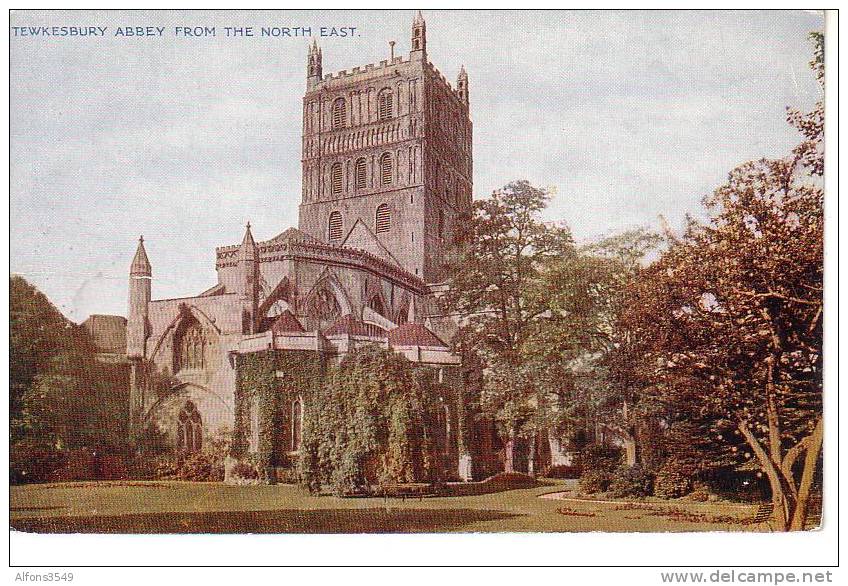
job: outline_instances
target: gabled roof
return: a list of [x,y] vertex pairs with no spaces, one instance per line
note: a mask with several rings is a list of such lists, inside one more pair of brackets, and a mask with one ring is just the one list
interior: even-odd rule
[[386,338],[386,331],[377,325],[357,320],[350,314],[346,314],[333,323],[323,334],[328,337],[336,335],[367,336],[365,337]]
[[274,319],[270,329],[274,334],[295,333],[303,333],[305,330],[299,320],[287,309]]
[[276,243],[284,241],[300,241],[317,244],[321,242],[317,239],[294,227],[291,227],[265,242],[269,243],[273,242]]
[[375,234],[369,229],[361,219],[357,219],[342,243],[342,246],[365,251],[394,265],[400,267],[401,265],[383,244],[379,240]]
[[393,346],[412,346],[441,347],[448,348],[447,344],[440,339],[423,325],[415,323],[406,323],[392,330],[388,334],[388,341]]
[[111,315],[95,315],[90,316],[81,324],[90,335],[98,351],[105,353],[118,353],[122,354],[126,353],[126,320],[123,316]]

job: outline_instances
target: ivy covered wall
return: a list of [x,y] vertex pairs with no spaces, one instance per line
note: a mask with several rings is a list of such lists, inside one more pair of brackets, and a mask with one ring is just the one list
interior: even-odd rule
[[[272,478],[271,471],[275,466],[291,466],[288,455],[290,446],[291,404],[299,398],[307,409],[318,390],[323,385],[327,363],[326,356],[316,351],[294,350],[269,350],[262,352],[238,355],[236,361],[235,421],[230,454],[239,460],[252,459],[263,481]],[[251,423],[251,405],[256,405],[258,426],[258,446],[255,454],[249,454]]]

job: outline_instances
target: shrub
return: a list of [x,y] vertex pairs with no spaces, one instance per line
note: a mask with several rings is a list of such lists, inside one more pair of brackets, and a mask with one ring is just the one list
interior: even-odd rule
[[580,476],[578,485],[581,492],[588,494],[606,492],[610,487],[614,476],[614,472],[621,464],[623,453],[620,448],[604,445],[594,444],[585,447],[578,455],[577,462],[582,472]]
[[618,468],[622,461],[623,457],[623,452],[621,448],[597,444],[593,444],[586,447],[578,453],[577,463],[583,471],[602,470],[610,472]]
[[580,492],[586,494],[602,493],[608,490],[612,481],[612,475],[610,471],[597,469],[599,470],[585,470],[581,476],[578,484]]
[[654,495],[661,498],[678,498],[689,494],[693,489],[691,469],[686,465],[674,458],[670,458],[664,462],[656,474],[656,478],[654,484]]
[[254,480],[260,477],[258,470],[251,463],[244,461],[238,461],[233,467],[231,471],[233,476],[237,477],[237,478]]
[[54,478],[57,473],[65,463],[66,455],[47,442],[27,438],[13,444],[10,448],[10,484],[16,484],[46,482]]
[[556,465],[549,468],[543,473],[542,477],[561,479],[577,479],[581,474],[581,467],[575,464],[571,465]]
[[515,472],[500,472],[482,481],[486,483],[518,488],[523,487],[535,486],[538,482],[531,476],[523,473]]
[[632,496],[637,497],[644,497],[652,495],[654,480],[654,475],[638,464],[628,468],[619,468],[610,485],[609,490],[612,497],[617,498],[628,497]]

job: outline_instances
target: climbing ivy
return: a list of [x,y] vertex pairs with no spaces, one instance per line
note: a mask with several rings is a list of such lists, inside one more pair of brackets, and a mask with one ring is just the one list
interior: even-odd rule
[[336,494],[350,494],[366,491],[375,484],[394,482],[437,481],[440,475],[432,430],[437,420],[444,389],[436,383],[431,369],[416,366],[400,355],[375,346],[367,346],[351,352],[328,374],[326,384],[317,388],[306,411],[303,434],[302,455],[299,466],[301,480],[314,492],[328,484]]
[[303,397],[305,404],[316,388],[321,387],[324,375],[324,360],[318,352],[304,351],[270,350],[262,352],[241,355],[237,356],[235,406],[235,424],[233,432],[231,455],[240,460],[246,459],[249,445],[248,434],[250,427],[250,405],[254,400],[257,406],[259,432],[257,454],[248,459],[254,463],[260,478],[267,481],[273,478],[271,471],[274,466],[287,465],[285,429],[290,425],[288,408],[297,397]]

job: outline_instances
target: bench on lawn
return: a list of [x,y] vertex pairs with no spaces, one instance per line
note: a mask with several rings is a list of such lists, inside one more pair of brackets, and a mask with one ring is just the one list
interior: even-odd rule
[[428,483],[391,483],[378,486],[378,494],[382,495],[384,499],[393,498],[399,498],[405,501],[408,498],[417,498],[421,500],[425,497],[435,496],[434,487]]

